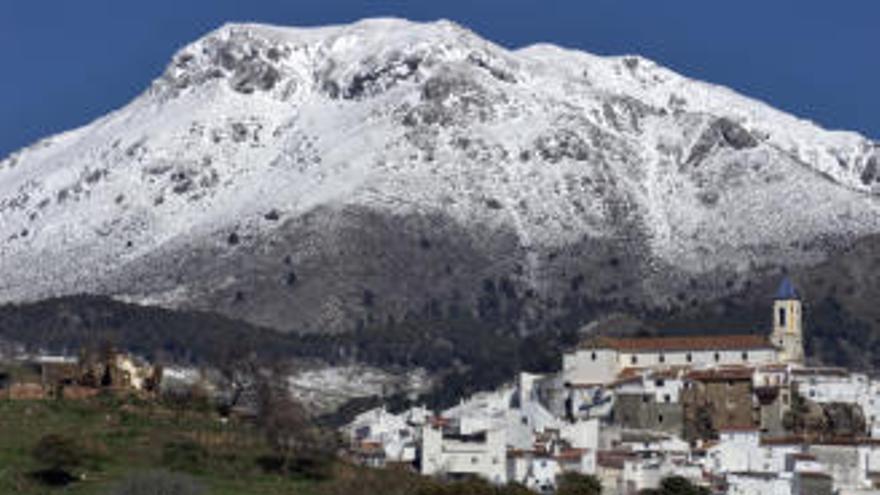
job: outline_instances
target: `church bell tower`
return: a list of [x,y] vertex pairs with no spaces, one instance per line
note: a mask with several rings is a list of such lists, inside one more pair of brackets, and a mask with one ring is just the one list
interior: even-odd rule
[[773,330],[771,336],[772,343],[780,349],[779,360],[783,363],[803,364],[804,360],[802,314],[802,305],[799,297],[790,279],[786,276],[782,281],[775,297],[773,308]]

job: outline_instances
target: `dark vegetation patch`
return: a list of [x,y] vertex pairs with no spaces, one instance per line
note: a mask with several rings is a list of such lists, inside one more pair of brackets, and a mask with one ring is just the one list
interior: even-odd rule
[[[432,394],[419,399],[433,406],[452,405],[462,396],[499,385],[511,379],[518,370],[544,372],[557,369],[561,350],[577,341],[574,332],[552,332],[523,338],[483,322],[467,314],[441,319],[414,318],[399,322],[385,322],[356,332],[334,335],[307,335],[285,334],[208,313],[172,310],[122,303],[100,296],[74,296],[21,305],[0,306],[0,339],[22,343],[29,349],[43,348],[55,352],[71,352],[105,341],[158,361],[220,366],[228,360],[230,351],[250,350],[268,361],[292,357],[315,358],[332,365],[350,364],[356,358],[357,362],[392,369],[403,369],[420,366],[440,377],[441,383]],[[362,302],[366,305],[375,304],[375,295],[365,290]],[[503,282],[500,289],[493,286],[489,291],[503,294],[509,291]]]
[[503,208],[503,207],[502,203],[498,200],[494,198],[487,198],[485,201],[486,206],[490,209],[497,210],[499,210]]
[[864,185],[869,185],[873,183],[878,177],[878,168],[880,168],[880,165],[878,165],[878,160],[876,156],[869,159],[860,175],[860,179]]

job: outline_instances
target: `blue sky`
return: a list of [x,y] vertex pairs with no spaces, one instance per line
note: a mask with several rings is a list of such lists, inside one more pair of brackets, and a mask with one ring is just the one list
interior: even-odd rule
[[386,1],[364,0],[140,0],[1,0],[0,5],[0,157],[49,134],[79,126],[127,103],[159,75],[177,48],[227,21],[257,21],[286,25],[313,25],[350,22],[364,17],[393,16],[417,20],[452,19],[505,46],[517,47],[539,42],[548,42],[601,54],[641,54],[686,75],[725,85],[830,128],[855,130],[880,140],[880,1],[746,0],[723,2],[704,0],[533,0],[410,0]]

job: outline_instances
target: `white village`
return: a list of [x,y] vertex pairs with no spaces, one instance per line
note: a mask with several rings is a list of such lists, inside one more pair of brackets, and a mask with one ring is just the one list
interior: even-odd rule
[[345,428],[352,458],[370,467],[401,465],[425,475],[454,479],[478,477],[497,484],[520,483],[537,492],[552,493],[564,472],[597,476],[606,494],[634,494],[656,488],[665,477],[681,477],[712,492],[734,495],[880,494],[874,483],[880,479],[880,381],[840,368],[806,366],[804,357],[802,303],[791,281],[784,279],[772,304],[772,329],[765,334],[656,337],[592,337],[561,356],[561,372],[544,375],[522,373],[508,386],[464,399],[456,406],[440,412],[417,407],[395,414],[382,407],[361,414]]

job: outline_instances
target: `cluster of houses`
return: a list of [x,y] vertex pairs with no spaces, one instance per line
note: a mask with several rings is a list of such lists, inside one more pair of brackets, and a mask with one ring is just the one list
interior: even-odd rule
[[54,398],[73,399],[83,399],[96,396],[100,393],[132,393],[151,394],[157,391],[162,379],[162,369],[134,356],[109,349],[100,352],[82,351],[78,357],[41,355],[35,356],[19,356],[0,366],[0,398],[15,400],[34,400]]
[[561,473],[575,472],[599,477],[605,494],[632,494],[657,487],[665,477],[680,476],[709,489],[712,493],[778,495],[880,494],[880,440],[880,381],[839,368],[805,366],[801,300],[788,278],[781,285],[774,301],[772,332],[762,335],[714,335],[679,337],[591,337],[562,357],[562,371],[547,375],[521,373],[512,385],[468,398],[454,407],[439,413],[418,407],[394,415],[383,407],[362,414],[345,427],[352,456],[368,466],[403,464],[427,475],[449,478],[481,477],[498,484],[517,482],[537,492],[553,492]]

